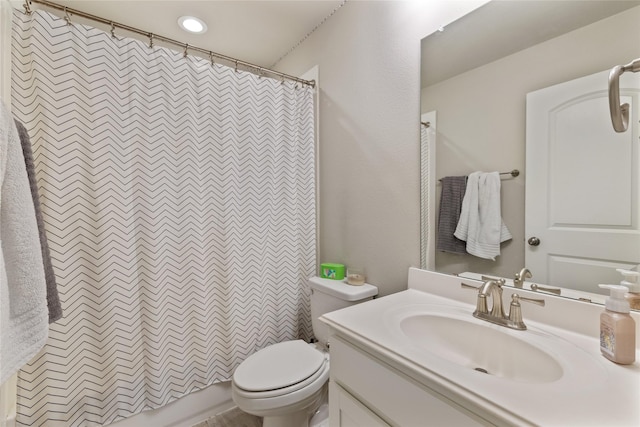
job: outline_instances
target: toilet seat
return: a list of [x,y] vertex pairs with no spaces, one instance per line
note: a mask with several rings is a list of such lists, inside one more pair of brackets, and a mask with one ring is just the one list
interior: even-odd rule
[[[299,412],[303,411],[308,416],[305,411],[317,407],[326,393],[329,377],[329,355],[302,341],[291,341],[286,343],[275,344],[257,352],[262,354],[246,364],[248,357],[235,371],[232,380],[232,396],[233,400],[241,410],[257,416],[264,417],[265,424],[272,427],[277,426],[299,427],[298,423],[291,424],[283,423],[285,418],[301,416]],[[286,382],[274,371],[264,375],[273,377],[274,383],[269,383],[260,373],[256,378],[255,374],[269,370],[269,365],[260,367],[259,363],[253,361],[264,359],[268,362],[274,358],[278,360],[274,363],[281,368],[296,366],[297,375],[291,375]],[[257,384],[261,384],[265,390],[259,391],[244,390],[241,386],[258,389]],[[278,389],[273,386],[283,384],[291,384]],[[306,369],[297,369],[298,365],[306,365]]]
[[257,399],[275,397],[291,393],[305,388],[322,377],[325,382],[328,370],[328,356],[301,340],[296,340],[275,344],[265,348],[255,353],[245,360],[236,370],[233,375],[233,383],[237,394],[250,399]]

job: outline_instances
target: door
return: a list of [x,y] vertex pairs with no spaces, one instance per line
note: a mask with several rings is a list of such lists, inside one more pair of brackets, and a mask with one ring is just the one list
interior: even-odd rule
[[630,126],[626,133],[614,133],[609,115],[607,86],[608,72],[602,72],[529,93],[526,99],[526,180],[525,265],[533,272],[534,280],[541,283],[599,293],[598,283],[619,283],[621,278],[615,268],[635,268],[640,264],[639,179],[640,152],[639,147],[640,75],[625,73],[620,80],[621,102],[630,104]]
[[331,424],[340,427],[390,427],[390,425],[380,418],[363,404],[340,386],[334,382],[330,382],[330,396],[334,398],[330,404],[331,409],[335,406],[334,417],[331,421]]

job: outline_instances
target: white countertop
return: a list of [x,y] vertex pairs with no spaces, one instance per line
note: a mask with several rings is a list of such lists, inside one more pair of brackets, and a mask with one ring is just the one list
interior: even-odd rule
[[[616,365],[600,355],[598,335],[593,333],[593,308],[569,304],[574,302],[553,297],[548,301],[549,314],[557,317],[557,311],[561,309],[564,316],[575,317],[576,330],[555,326],[553,320],[537,321],[527,317],[528,313],[539,320],[543,318],[545,308],[536,309],[523,303],[522,312],[528,331],[516,331],[473,318],[475,291],[460,290],[459,279],[419,270],[417,274],[424,283],[412,286],[421,290],[411,289],[324,315],[321,319],[337,332],[371,353],[377,355],[398,369],[410,375],[417,381],[474,410],[483,412],[487,419],[497,419],[506,424],[521,425],[526,424],[548,426],[640,426],[640,351],[633,365]],[[563,367],[562,377],[552,382],[521,382],[476,372],[438,356],[405,337],[399,329],[397,319],[405,313],[423,310],[443,310],[455,317],[497,328],[502,332],[532,343],[552,355]],[[567,319],[562,319],[560,326],[567,324]],[[505,302],[509,296],[505,288]],[[438,286],[429,286],[434,282],[438,282]],[[580,322],[588,324],[581,327]]]

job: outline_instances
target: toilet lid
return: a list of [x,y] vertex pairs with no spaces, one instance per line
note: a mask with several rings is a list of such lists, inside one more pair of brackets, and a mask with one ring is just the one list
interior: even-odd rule
[[294,340],[272,345],[261,350],[248,357],[235,371],[233,375],[233,380],[236,386],[247,391],[267,391],[291,386],[308,378],[324,365],[325,359],[323,353],[301,340]]

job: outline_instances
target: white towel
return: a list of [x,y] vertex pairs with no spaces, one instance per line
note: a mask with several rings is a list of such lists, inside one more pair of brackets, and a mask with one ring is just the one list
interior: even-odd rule
[[34,206],[18,133],[13,120],[4,105],[0,104],[0,384],[28,362],[45,344],[48,332],[48,316],[45,278]]
[[495,260],[495,257],[500,255],[500,243],[513,238],[501,217],[500,184],[499,172],[486,173],[482,172],[474,172],[468,177],[466,190],[462,205],[460,219],[454,235],[459,239],[465,241],[467,252],[481,258]]

